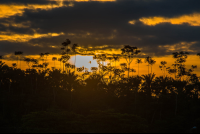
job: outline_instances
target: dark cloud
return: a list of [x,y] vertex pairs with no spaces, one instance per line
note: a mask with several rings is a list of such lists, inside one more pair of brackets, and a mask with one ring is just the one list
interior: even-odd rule
[[32,46],[31,44],[23,43],[16,43],[4,41],[0,43],[2,44],[0,46],[1,54],[1,55],[14,54],[15,51],[22,51],[24,55],[30,55],[28,54],[33,55],[43,53],[44,53],[48,52],[52,54],[55,53],[53,54],[58,53],[56,54],[60,53],[60,49],[56,49],[51,47],[46,46],[40,47],[42,46]]
[[[144,25],[144,24],[138,20],[143,17],[151,17],[156,16],[169,17],[173,17],[200,12],[200,1],[194,0],[147,0],[119,0],[116,2],[107,2],[103,3],[97,2],[74,2],[74,7],[66,7],[54,8],[50,10],[37,9],[37,12],[26,8],[22,16],[13,16],[7,19],[1,18],[2,22],[11,20],[16,23],[31,22],[29,27],[17,28],[12,26],[6,27],[0,24],[0,31],[4,31],[8,30],[20,34],[32,34],[36,32],[40,34],[55,33],[60,33],[64,31],[65,35],[51,38],[40,38],[31,40],[26,43],[32,45],[27,45],[24,43],[0,42],[3,46],[1,44],[0,52],[11,52],[9,48],[13,51],[19,47],[28,53],[33,54],[37,54],[40,49],[43,53],[46,50],[56,54],[59,51],[48,46],[61,46],[61,43],[68,37],[72,42],[77,43],[83,46],[96,46],[109,45],[115,48],[118,48],[122,45],[130,45],[142,48],[144,53],[159,55],[172,54],[162,47],[162,49],[158,46],[171,45],[183,42],[199,42],[191,46],[190,49],[195,50],[200,50],[198,43],[200,42],[200,26],[190,26],[189,24],[173,25],[169,23],[163,23],[153,26]],[[21,0],[15,0],[15,3],[20,3],[45,4],[50,3],[50,1],[44,0],[37,1]],[[37,47],[38,46],[33,47],[32,44],[39,44],[43,46],[43,48]],[[132,20],[137,20],[134,25],[127,23]],[[7,1],[1,1],[0,3],[12,3],[14,0]],[[4,46],[9,43],[10,47],[9,47]],[[67,4],[70,2],[65,2],[63,3]],[[11,47],[16,46],[18,47]]]

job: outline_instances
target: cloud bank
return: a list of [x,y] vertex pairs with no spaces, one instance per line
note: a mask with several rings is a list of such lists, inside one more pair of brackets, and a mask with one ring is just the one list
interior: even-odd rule
[[175,51],[187,51],[191,53],[195,53],[200,52],[200,1],[194,0],[176,0],[172,1],[166,0],[89,0],[1,0],[0,5],[0,55],[14,53],[14,51],[24,51],[24,54],[38,54],[43,52],[60,53],[61,44],[65,39],[69,38],[73,43],[77,43],[81,46],[87,48],[93,48],[90,50],[101,50],[101,51],[114,49],[118,50],[124,45],[129,45],[139,47],[145,55],[164,56],[170,54]]

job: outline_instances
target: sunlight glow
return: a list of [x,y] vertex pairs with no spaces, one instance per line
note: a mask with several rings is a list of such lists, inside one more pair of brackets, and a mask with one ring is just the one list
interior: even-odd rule
[[[87,71],[91,71],[91,67],[98,67],[98,65],[96,61],[97,60],[93,60],[93,56],[85,56],[77,55],[75,56],[77,57],[73,56],[71,57],[69,62],[74,65],[74,62],[75,64],[77,66],[75,67],[83,67],[83,66],[89,70]],[[76,60],[75,59],[76,57]],[[76,62],[75,61],[77,62],[75,63]]]

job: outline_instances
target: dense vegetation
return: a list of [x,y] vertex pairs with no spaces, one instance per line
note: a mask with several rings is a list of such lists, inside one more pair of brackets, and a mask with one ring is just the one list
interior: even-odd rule
[[[174,73],[174,78],[165,75],[157,77],[149,71],[148,75],[136,76],[129,76],[130,66],[134,56],[141,52],[135,47],[125,46],[122,50],[122,54],[127,60],[127,64],[121,64],[122,68],[118,69],[110,65],[106,66],[102,65],[105,58],[110,59],[104,54],[93,57],[100,60],[98,68],[92,68],[93,73],[88,72],[82,68],[75,69],[75,66],[71,65],[67,62],[69,59],[69,50],[68,46],[71,42],[68,40],[63,43],[64,48],[62,48],[63,52],[60,60],[65,66],[62,70],[54,68],[48,70],[48,63],[38,64],[37,60],[31,59],[24,59],[30,67],[25,70],[21,70],[19,66],[15,64],[11,68],[1,61],[0,62],[0,128],[1,132],[81,132],[199,132],[200,124],[200,101],[199,97],[200,83],[199,77],[192,71],[197,67],[192,65],[191,69],[184,68],[188,53],[184,52],[179,52],[173,53],[175,60],[174,69],[165,67],[166,62],[162,62],[160,68],[170,73]],[[150,56],[145,59],[151,67],[156,62]],[[120,57],[114,56],[111,58],[115,61]],[[128,71],[128,77],[124,76],[124,71]],[[73,45],[72,49],[75,54],[75,49],[77,45]],[[75,71],[85,71],[79,75]],[[16,55],[23,54],[20,52],[15,52]],[[137,62],[139,67],[140,60],[138,58]],[[40,56],[49,55],[47,53]],[[192,128],[196,125],[196,129]]]

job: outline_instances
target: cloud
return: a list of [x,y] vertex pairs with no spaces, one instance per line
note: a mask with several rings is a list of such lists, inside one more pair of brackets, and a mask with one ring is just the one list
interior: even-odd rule
[[36,33],[32,35],[25,34],[21,34],[9,33],[3,32],[1,33],[0,31],[0,41],[4,41],[15,42],[26,42],[32,39],[41,38],[48,37],[48,38],[56,36],[64,35],[64,33],[52,33],[42,34],[38,34]]
[[[174,25],[180,25],[186,23],[187,23],[192,26],[200,26],[200,13],[192,13],[194,14],[184,15],[180,16],[171,18],[159,17],[140,18],[139,20],[145,24],[146,25],[154,26],[161,23],[170,23]],[[135,24],[134,22],[136,21],[134,20],[128,22],[131,24]]]
[[63,7],[74,6],[71,4],[63,4],[63,2],[60,2],[56,4],[46,4],[42,5],[38,4],[26,4],[28,5],[22,4],[0,4],[0,18],[8,18],[8,17],[17,15],[20,16],[24,14],[22,13],[26,12],[24,11],[28,9],[29,10],[37,11],[38,9],[43,10],[51,10],[55,8]]
[[[178,51],[178,45],[184,42],[185,48],[184,50],[190,50],[194,52],[200,49],[197,44],[200,42],[199,33],[200,35],[200,20],[198,19],[200,16],[200,2],[195,0],[170,1],[166,0],[118,0],[111,2],[108,0],[103,2],[99,0],[97,1],[80,1],[72,0],[68,1],[64,0],[63,1],[57,0],[44,0],[32,2],[21,0],[12,0],[7,2],[5,1],[0,3],[6,5],[8,9],[13,5],[13,10],[3,14],[5,16],[0,18],[0,34],[1,44],[6,42],[12,44],[16,44],[16,40],[18,42],[24,42],[21,44],[17,44],[26,48],[28,52],[33,53],[37,54],[40,47],[45,48],[53,53],[58,53],[61,43],[68,37],[73,43],[77,43],[83,48],[92,47],[91,51],[105,51],[115,49],[117,50],[124,45],[136,46],[142,50],[142,52],[148,55],[162,55],[171,54],[172,48],[174,48],[173,51]],[[51,36],[50,33],[54,33],[58,36]],[[4,49],[6,53],[11,51]],[[32,49],[31,52],[27,49]],[[25,43],[30,45],[26,46]],[[71,4],[71,6],[65,6]],[[1,48],[0,52],[3,52]]]

